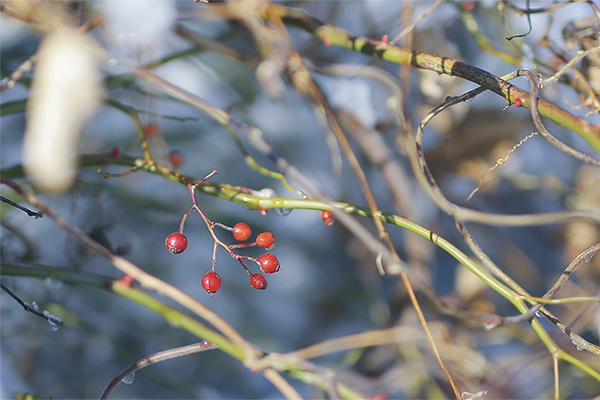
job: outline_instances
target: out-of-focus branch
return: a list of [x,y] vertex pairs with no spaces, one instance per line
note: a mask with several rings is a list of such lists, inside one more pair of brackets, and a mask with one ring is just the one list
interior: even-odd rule
[[[509,104],[514,104],[518,98],[524,107],[531,108],[531,97],[529,93],[482,69],[463,62],[440,56],[397,47],[367,38],[355,36],[340,28],[323,23],[309,15],[305,10],[276,4],[275,8],[281,16],[284,22],[296,25],[317,36],[327,45],[334,45],[400,64],[433,71],[443,74],[459,77],[470,81],[482,86],[506,99]],[[539,103],[539,110],[540,114],[574,131],[587,141],[596,151],[600,152],[600,127],[595,126],[559,107],[540,98]]]
[[109,260],[115,267],[136,280],[145,288],[166,296],[185,307],[210,323],[222,332],[232,343],[226,351],[237,354],[243,353],[248,360],[258,357],[256,349],[252,346],[224,320],[195,299],[169,284],[145,272],[127,260],[114,254],[77,228],[73,226],[38,199],[33,193],[2,175],[0,181],[22,196],[32,205],[39,209],[66,231],[73,235],[87,246]]

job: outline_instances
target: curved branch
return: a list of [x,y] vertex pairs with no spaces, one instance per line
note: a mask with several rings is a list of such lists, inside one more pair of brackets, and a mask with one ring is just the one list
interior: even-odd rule
[[128,376],[132,376],[136,371],[156,363],[167,360],[217,348],[219,347],[206,341],[201,342],[190,345],[174,348],[153,354],[138,361],[132,364],[126,368],[111,380],[100,396],[100,400],[107,399],[111,392]]
[[559,140],[550,133],[545,127],[541,120],[538,107],[540,99],[538,97],[538,90],[542,83],[540,75],[533,74],[531,71],[524,69],[518,71],[519,76],[526,76],[530,83],[531,89],[531,97],[534,99],[531,103],[531,112],[533,121],[540,134],[551,144],[565,153],[581,161],[595,166],[600,168],[600,161],[595,159],[590,156],[572,148]]

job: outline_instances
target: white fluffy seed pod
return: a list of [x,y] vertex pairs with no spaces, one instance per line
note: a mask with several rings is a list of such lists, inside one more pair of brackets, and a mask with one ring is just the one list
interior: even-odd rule
[[30,97],[27,106],[27,120],[23,148],[23,162],[25,173],[39,190],[55,194],[68,190],[73,183],[77,172],[77,159],[76,155],[80,134],[86,121],[90,118],[96,109],[101,93],[98,66],[93,51],[93,46],[76,31],[60,28],[47,34],[39,48]]

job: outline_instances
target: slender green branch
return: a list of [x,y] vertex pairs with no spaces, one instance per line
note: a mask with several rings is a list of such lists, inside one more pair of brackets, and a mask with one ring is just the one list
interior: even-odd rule
[[109,289],[111,284],[116,278],[112,278],[107,276],[96,274],[80,272],[64,268],[59,268],[40,265],[33,267],[9,264],[2,262],[0,272],[4,276],[15,276],[37,278],[43,279],[48,278],[56,279],[71,285],[86,285],[104,289]]
[[169,306],[146,293],[119,283],[119,281],[114,281],[110,288],[112,291],[161,315],[171,325],[188,331],[198,337],[213,343],[225,352],[238,359],[243,360],[245,356],[243,351],[222,335],[215,331],[206,327],[205,325],[196,320]]
[[[329,204],[312,199],[261,198],[227,185],[205,182],[198,186],[197,190],[225,199],[243,204],[253,209],[281,208],[286,207],[292,208],[321,210],[326,209],[340,211],[358,216],[370,218],[375,217],[385,223],[396,225],[409,230],[431,241],[450,254],[462,264],[468,268],[477,276],[509,300],[517,303],[521,302],[513,291],[502,284],[485,271],[461,251],[449,242],[433,232],[405,218],[387,212],[377,211],[374,216],[369,208],[352,205],[345,203],[335,203]],[[134,166],[144,160],[119,155],[118,159],[134,161]],[[154,167],[151,172],[163,174],[162,169]],[[171,175],[167,176],[181,183],[181,179]],[[193,177],[188,180],[194,181]]]
[[482,49],[497,57],[501,60],[509,64],[520,66],[522,61],[521,58],[512,55],[504,51],[495,48],[488,38],[480,31],[479,25],[472,12],[464,8],[462,4],[452,1],[451,4],[455,5],[460,10],[461,18],[465,27],[474,38]]
[[541,297],[523,296],[523,300],[524,299],[530,302],[536,302],[546,304],[563,304],[579,302],[600,302],[600,297],[586,296],[570,297],[566,298],[554,299],[546,299]]
[[105,99],[105,103],[126,113],[133,121],[136,127],[140,141],[140,145],[142,149],[145,159],[148,164],[153,164],[154,161],[151,155],[149,145],[145,134],[144,129],[139,118],[138,111],[134,108],[123,104],[114,100],[110,99]]

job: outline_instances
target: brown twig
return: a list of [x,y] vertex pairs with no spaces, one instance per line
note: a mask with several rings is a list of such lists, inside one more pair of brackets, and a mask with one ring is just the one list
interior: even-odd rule
[[540,134],[551,144],[568,155],[581,161],[595,166],[600,168],[600,161],[590,156],[570,147],[553,136],[545,127],[540,117],[538,104],[539,100],[538,95],[538,91],[542,81],[541,79],[541,75],[533,74],[531,71],[524,69],[518,71],[518,76],[525,76],[530,81],[531,89],[531,112],[533,121]]

